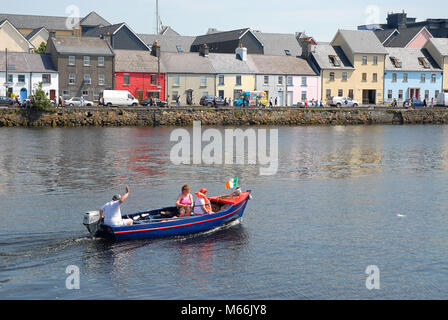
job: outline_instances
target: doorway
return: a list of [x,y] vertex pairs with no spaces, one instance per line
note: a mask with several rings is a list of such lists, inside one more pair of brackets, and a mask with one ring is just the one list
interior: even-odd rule
[[420,88],[409,88],[409,99],[415,99],[420,100]]
[[23,101],[27,99],[27,89],[25,88],[21,88],[20,93],[20,102],[23,103]]
[[141,90],[137,90],[136,93],[136,98],[139,102],[140,104],[143,101],[144,97],[143,98],[144,92]]
[[293,106],[293,93],[292,91],[288,91],[287,94],[287,106]]
[[55,90],[50,90],[50,100],[52,100],[56,97],[56,93]]
[[282,106],[284,105],[283,100],[283,93],[284,92],[280,91],[278,93],[278,99],[277,104],[278,106]]
[[376,104],[376,90],[363,90],[362,94],[363,100],[362,104]]

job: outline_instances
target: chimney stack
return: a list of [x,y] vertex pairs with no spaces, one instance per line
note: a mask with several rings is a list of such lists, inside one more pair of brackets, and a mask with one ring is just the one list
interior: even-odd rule
[[153,46],[152,44],[151,54],[156,57],[160,57],[160,46],[157,41],[158,40],[154,41]]
[[238,46],[235,50],[236,56],[236,58],[241,60],[243,61],[247,61],[247,48],[243,47],[242,42],[240,41]]
[[302,53],[301,56],[306,59],[309,59],[310,56],[312,51],[311,46],[312,48],[312,39],[309,37],[300,37],[298,40],[300,45],[302,49]]
[[205,56],[203,57],[208,57],[209,55],[209,48],[207,44],[203,44],[205,45],[201,46],[200,51],[201,55]]

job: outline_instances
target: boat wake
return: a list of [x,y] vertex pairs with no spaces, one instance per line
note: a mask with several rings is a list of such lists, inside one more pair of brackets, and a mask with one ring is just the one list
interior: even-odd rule
[[240,224],[242,219],[243,218],[239,218],[224,225],[208,230],[203,232],[192,234],[185,236],[178,236],[173,238],[177,241],[185,241],[194,238],[201,237],[216,233],[217,232],[223,230],[225,230]]

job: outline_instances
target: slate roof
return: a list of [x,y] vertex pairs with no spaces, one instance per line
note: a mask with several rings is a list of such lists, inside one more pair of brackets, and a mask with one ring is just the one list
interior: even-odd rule
[[[385,70],[393,71],[418,71],[425,72],[436,71],[441,72],[442,70],[426,49],[400,48],[386,48],[389,55],[386,57],[385,66]],[[424,68],[424,66],[420,64],[418,58],[420,57],[424,57],[427,59],[429,68]],[[392,62],[391,57],[397,58],[401,63],[401,68],[396,68]]]
[[160,46],[161,52],[177,52],[177,46],[181,46],[184,52],[190,52],[191,46],[196,37],[192,36],[184,36],[168,35],[146,34],[137,34],[148,46],[152,46],[155,40],[157,40]]
[[369,30],[338,30],[338,32],[346,42],[353,54],[387,54],[387,52],[373,31]]
[[180,53],[166,52],[161,55],[161,61],[164,68],[165,72],[170,73],[179,73],[202,74],[214,74],[216,73],[209,58],[194,52],[190,53]]
[[[319,43],[312,47],[312,54],[317,64],[320,69],[330,69],[339,70],[354,69],[353,65],[351,64],[349,60],[344,53],[341,47],[337,46],[333,46],[328,43]],[[329,55],[336,56],[340,62],[340,66],[334,66],[330,61]]]
[[250,31],[250,28],[245,28],[241,29],[233,30],[229,31],[217,32],[209,34],[197,36],[192,45],[197,45],[213,43],[220,42],[230,41],[235,40],[239,40],[246,32]]
[[430,41],[436,48],[442,56],[448,56],[448,38],[431,38],[427,41]]
[[[47,73],[57,72],[50,55],[44,54],[31,53],[19,52],[8,52],[8,70],[11,72],[49,72]],[[0,51],[0,71],[6,71],[5,62],[5,52]]]
[[44,28],[46,27],[39,27],[41,28],[37,28],[32,31],[32,32],[25,36],[27,40],[33,39],[31,38],[38,33],[43,29],[47,30]]
[[81,20],[80,23],[81,26],[106,26],[110,25],[110,23],[94,11],[92,11]]
[[269,33],[266,33],[258,31],[254,31],[255,36],[261,41],[264,46],[264,54],[271,55],[286,55],[285,50],[289,50],[290,54],[293,56],[300,56],[302,53],[302,49],[296,37],[296,34]]
[[112,50],[107,41],[99,38],[93,37],[86,37],[64,36],[58,36],[50,39],[54,44],[56,51],[61,54],[84,54],[97,55],[110,56],[114,54]]
[[160,32],[161,35],[170,35],[179,36],[181,35],[169,26],[162,26],[162,30]]
[[309,64],[305,59],[298,57],[291,56],[269,55],[253,54],[248,56],[248,62],[256,74],[277,74],[286,75],[284,74],[293,75],[311,75],[309,76],[317,75]]
[[[63,16],[50,16],[32,15],[16,14],[0,13],[0,20],[8,19],[16,28],[23,29],[34,29],[44,27],[48,30],[72,30],[66,26],[67,17]],[[96,20],[100,22],[110,24],[94,12],[92,12],[83,19],[81,16],[80,20],[80,24],[84,19],[84,22]]]
[[391,47],[399,47],[404,48],[416,35],[422,31],[423,27],[411,27],[409,28],[405,28],[399,29],[397,34],[392,35],[384,44],[384,46]]
[[373,31],[380,41],[382,43],[388,39],[393,33],[399,31],[396,29],[386,29],[384,30],[380,29],[376,29],[378,30],[373,30]]
[[[153,56],[149,51],[135,50],[114,50],[115,54],[115,71],[120,72],[147,72],[149,73],[158,71],[158,61],[157,57]],[[161,63],[161,72],[165,72],[163,66]]]
[[84,33],[84,36],[89,37],[98,37],[101,35],[113,34],[114,33],[126,23],[123,23],[125,22],[121,23],[105,26],[101,26],[91,29]]
[[236,54],[222,53],[210,53],[208,58],[213,68],[216,73],[225,74],[251,74],[255,72],[252,70],[248,61],[243,61],[238,58],[236,58]]

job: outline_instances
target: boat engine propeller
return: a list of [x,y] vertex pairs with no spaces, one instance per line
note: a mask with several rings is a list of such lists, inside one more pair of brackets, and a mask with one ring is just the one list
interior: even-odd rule
[[83,223],[92,236],[95,236],[98,231],[99,231],[101,218],[100,220],[100,212],[98,211],[91,211],[84,213],[84,216]]

